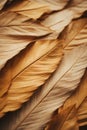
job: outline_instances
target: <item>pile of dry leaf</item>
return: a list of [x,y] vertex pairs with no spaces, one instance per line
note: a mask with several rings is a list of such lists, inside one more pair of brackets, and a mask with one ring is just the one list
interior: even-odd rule
[[87,65],[87,0],[0,0],[0,130],[79,130],[79,127],[82,126],[87,125],[87,69],[86,71]]

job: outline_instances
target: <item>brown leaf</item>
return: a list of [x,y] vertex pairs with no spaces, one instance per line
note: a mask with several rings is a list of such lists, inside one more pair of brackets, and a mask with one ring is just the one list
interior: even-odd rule
[[86,97],[82,104],[80,106],[78,110],[78,118],[79,126],[82,126],[87,125],[87,97]]
[[84,19],[80,19],[72,21],[64,30],[61,34],[59,38],[63,40],[64,40],[63,45],[65,48],[69,42],[69,46],[70,44],[69,48],[71,46],[72,49],[72,45],[76,47],[77,45],[81,45],[84,41],[85,44],[87,41],[86,36],[87,38],[87,32],[86,34],[87,30],[87,18],[82,18]]
[[0,0],[0,11],[2,9],[8,0]]
[[52,119],[52,120],[49,125],[50,126],[46,126],[48,127],[44,129],[47,130],[79,130],[79,127],[77,121],[77,111],[75,107],[75,105],[73,106],[71,106],[66,109],[64,109],[60,108],[60,110],[57,116],[56,115],[54,119]]
[[[8,79],[8,82],[5,82],[5,85],[3,81],[4,81],[2,77],[2,82],[3,84],[2,85],[4,85],[4,88],[0,90],[2,90],[2,93],[1,94],[3,94],[3,92],[6,92],[6,99],[4,104],[5,106],[4,106],[4,109],[3,106],[0,106],[1,108],[3,108],[1,111],[3,113],[6,112],[10,110],[10,111],[16,110],[17,109],[20,108],[21,104],[24,103],[25,101],[29,100],[30,95],[31,96],[38,87],[45,83],[44,82],[48,79],[52,72],[54,72],[58,65],[62,57],[62,49],[63,49],[61,44],[56,40],[55,41],[48,41],[45,43],[45,41],[43,41],[42,42],[41,41],[36,43],[35,43],[35,46],[32,47],[32,48],[30,48],[30,52],[28,50],[27,53],[24,58],[20,60],[19,64],[21,64],[21,69],[18,68],[18,66],[16,68],[14,68],[15,66],[13,65],[12,67],[10,67],[10,69],[8,69],[8,72],[10,71],[10,73],[12,73],[13,74],[13,80],[12,77],[10,79]],[[45,44],[47,46],[47,43],[48,45],[50,44],[53,46],[51,49],[49,48],[49,51],[48,52],[46,52],[46,50],[44,50],[44,45],[43,44]],[[42,51],[42,56],[37,54],[37,50],[35,51],[36,48],[38,48],[38,50],[40,50],[40,52],[38,51],[39,54],[40,54],[41,51],[41,46],[42,46],[43,51]],[[34,51],[36,52],[37,57],[36,56],[34,56],[35,54]],[[44,51],[44,53],[47,53],[43,55],[43,51]],[[16,72],[17,74],[15,74],[13,72]],[[18,73],[18,71],[21,71]],[[6,78],[9,78],[6,76]],[[26,63],[25,61],[27,61]],[[7,90],[6,88],[8,88]],[[40,48],[39,48],[40,45]],[[9,73],[6,73],[9,74]],[[35,59],[35,61],[34,60]],[[3,97],[3,95],[2,96]]]

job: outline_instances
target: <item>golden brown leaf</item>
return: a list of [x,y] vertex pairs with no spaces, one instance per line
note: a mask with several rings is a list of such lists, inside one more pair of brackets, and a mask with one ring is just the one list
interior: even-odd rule
[[[11,66],[7,73],[8,75],[9,73],[9,71],[13,74],[13,80],[11,76],[10,79],[8,79],[8,82],[3,83],[4,87],[1,94],[6,91],[6,97],[5,104],[4,102],[5,107],[1,106],[2,109],[1,112],[6,112],[10,110],[11,111],[18,109],[21,105],[23,103],[29,99],[29,98],[39,86],[40,86],[48,79],[52,72],[54,72],[58,65],[62,57],[62,45],[56,40],[54,41],[48,41],[45,43],[45,41],[35,43],[35,46],[32,48],[30,48],[30,52],[27,51],[27,54],[26,54],[24,59],[20,60],[21,62],[21,69],[20,69],[16,67],[14,71],[14,64],[11,71]],[[37,46],[37,48],[39,48],[40,52],[38,51],[39,54],[41,51],[41,45],[43,50],[44,45],[42,44],[45,44],[46,46],[47,47],[47,43],[49,46],[49,44],[53,46],[50,50],[50,47],[48,52],[45,51],[43,52],[47,54],[44,54],[44,56],[42,51],[42,56],[36,53],[37,57],[37,60],[34,52]],[[13,72],[17,72],[14,74]],[[8,78],[7,76],[5,77]],[[2,80],[3,82],[3,77]],[[38,47],[40,46],[40,48]],[[33,56],[34,58],[32,58]],[[35,58],[35,62],[34,59]],[[12,73],[12,69],[13,71]],[[48,48],[47,49],[48,51]],[[20,65],[20,62],[19,63]],[[5,87],[6,86],[8,87]],[[6,89],[7,88],[9,89]]]
[[82,104],[80,106],[78,110],[78,118],[79,126],[82,126],[87,125],[87,97],[86,97]]
[[47,130],[79,130],[79,127],[77,121],[77,111],[75,107],[75,105],[73,106],[71,106],[66,109],[63,109],[61,108],[57,116],[54,117],[54,120],[53,118],[49,125],[44,129]]
[[87,43],[87,37],[86,39],[87,35],[87,32],[86,34],[87,30],[87,18],[82,18],[84,19],[80,19],[72,21],[64,30],[61,34],[60,37],[60,39],[64,40],[63,45],[65,47],[66,47],[68,43],[69,43],[69,44],[71,47],[72,49],[72,45],[75,46],[80,45],[84,43]]

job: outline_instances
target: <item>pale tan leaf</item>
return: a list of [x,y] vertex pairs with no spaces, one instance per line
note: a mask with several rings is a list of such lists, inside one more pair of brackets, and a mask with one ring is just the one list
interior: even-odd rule
[[16,36],[34,36],[38,37],[43,36],[52,32],[52,31],[49,30],[49,29],[37,24],[31,23],[26,23],[25,25],[21,25],[17,26],[13,25],[15,26],[6,27],[2,27],[1,25],[0,30],[0,35],[8,35],[13,36],[11,35]]
[[[7,13],[1,13],[0,16],[0,20],[1,18],[0,23],[0,69],[4,66],[7,61],[16,55],[23,49],[31,42],[35,40],[35,38],[36,38],[47,35],[48,34],[52,32],[50,29],[46,28],[43,26],[39,24],[35,23],[27,22],[23,22],[28,18],[24,17],[21,17],[21,15],[18,15],[14,13],[9,13],[5,12]],[[8,16],[8,21],[7,19]]]
[[[84,75],[82,80],[81,81],[80,85],[79,86],[69,99],[65,100],[67,101],[65,102],[63,107],[65,108],[71,105],[75,104],[77,109],[82,103],[86,97],[87,95],[87,90],[86,92],[87,88],[87,69]],[[87,55],[86,54],[86,56],[87,56]]]
[[[78,108],[78,116],[79,124],[81,125],[86,124],[87,122],[87,116],[85,112],[86,112],[87,106],[86,108],[87,104],[83,103],[84,100],[87,96],[87,69],[83,77],[83,79],[82,79],[80,84],[78,88],[77,87],[76,92],[75,90],[73,94],[72,92],[72,96],[69,97],[65,102],[63,106],[64,107],[59,109],[59,114],[62,108],[63,109],[68,109],[68,107],[74,105],[75,104],[77,110]],[[81,107],[82,105],[83,109],[81,111]],[[80,105],[80,109],[79,107]],[[80,123],[81,121],[81,124]]]
[[[79,106],[78,113],[78,121],[80,126],[86,125],[87,123],[87,97],[86,100],[85,97],[87,96],[87,90],[86,92],[87,88],[87,70],[83,78],[83,80],[80,85],[77,89],[75,93],[66,101],[64,105],[66,105],[63,107],[66,107],[70,105],[70,104],[74,104],[75,102],[77,109]],[[83,100],[85,99],[85,101]]]
[[41,7],[39,8],[28,10],[19,11],[16,13],[21,14],[25,16],[29,16],[27,17],[31,18],[35,20],[39,18],[41,16],[46,12],[50,12],[49,11],[48,7]]
[[59,12],[54,13],[48,16],[42,23],[44,25],[55,31],[56,31],[59,35],[61,31],[62,33],[62,31],[72,20],[73,19],[80,17],[87,8],[87,1],[85,0],[80,3],[76,2],[78,3],[74,6],[68,7],[70,8],[65,8],[65,9]]
[[[0,26],[4,26],[3,27],[7,26],[16,25],[14,26],[22,24],[26,21],[30,19],[29,18],[25,16],[12,12],[8,12],[7,11],[0,13]],[[7,16],[8,19],[6,19]]]
[[[55,130],[64,130],[65,128],[67,130],[70,129],[71,130],[76,128],[72,128],[72,127],[75,127],[78,128],[77,125],[73,124],[74,122],[73,121],[76,121],[77,122],[78,119],[80,123],[81,120],[80,119],[82,119],[82,125],[83,123],[86,123],[85,120],[83,120],[83,119],[85,119],[86,115],[85,115],[86,113],[85,112],[86,111],[86,107],[85,106],[87,106],[87,104],[86,103],[84,105],[82,103],[84,99],[87,96],[87,91],[86,91],[87,90],[87,71],[85,73],[82,80],[82,79],[79,87],[72,93],[72,96],[70,96],[65,102],[63,106],[59,108],[57,116],[59,118],[56,121],[57,122],[57,129],[55,128]],[[71,110],[68,109],[73,107],[72,106],[75,106],[75,109],[74,110],[76,111],[76,113],[73,113],[73,115],[71,114],[72,113]],[[50,130],[51,127],[53,127],[53,125],[50,124],[47,127],[48,129],[47,130]],[[72,119],[73,116],[73,120],[71,120],[71,123],[70,120],[68,119],[68,121],[67,121],[67,117],[69,117],[70,114],[70,119]],[[81,107],[79,108],[80,105],[83,106],[83,110],[81,110]],[[80,118],[78,118],[80,114]],[[80,109],[78,110],[78,108]],[[78,117],[76,118],[76,116]],[[74,120],[75,118],[76,120]],[[78,110],[78,113],[77,110]],[[55,121],[54,121],[55,124]],[[85,101],[87,101],[85,100]],[[81,112],[83,112],[81,113]],[[82,116],[81,115],[82,114]],[[82,104],[82,105],[81,104]],[[81,110],[81,111],[80,111]]]
[[82,1],[84,0],[82,0],[81,3],[76,4],[76,6],[71,7],[71,9],[74,13],[74,18],[76,18],[80,17],[83,12],[87,11],[87,0]]
[[[10,35],[17,36],[34,36],[38,37],[46,35],[52,32],[51,30],[46,27],[43,26],[39,24],[31,22],[26,22],[21,24],[17,26],[17,24],[16,26],[14,22],[14,25],[11,25],[11,24],[6,22],[7,24],[6,26],[5,22],[6,19],[3,20],[4,25],[2,24],[0,24],[0,36],[1,34],[4,35],[8,35],[12,36]],[[2,15],[1,18],[3,19]],[[10,22],[12,23],[12,21]]]
[[9,10],[13,12],[17,12],[19,14],[23,14],[21,15],[28,16],[30,18],[32,18],[36,20],[37,19],[45,13],[50,13],[52,11],[59,10],[63,8],[68,2],[68,0],[64,1],[66,0],[60,0],[62,1],[58,0],[55,1],[51,0],[42,0],[44,1],[40,0],[33,0],[27,1],[29,0],[24,0],[19,3],[15,5],[17,6],[12,6]]

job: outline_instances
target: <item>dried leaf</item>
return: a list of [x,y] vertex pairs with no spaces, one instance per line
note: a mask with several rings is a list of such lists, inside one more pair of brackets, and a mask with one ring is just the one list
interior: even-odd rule
[[[87,90],[86,92],[87,88],[87,69],[82,80],[80,84],[80,85],[72,95],[69,99],[68,98],[64,104],[64,108],[66,108],[68,106],[75,104],[76,106],[76,108],[78,108],[84,100],[85,99],[87,95]],[[87,56],[87,55],[86,54],[86,56]]]
[[[56,39],[54,43],[53,39],[52,41],[50,40],[44,41],[44,40],[42,41],[38,41],[34,43],[32,43],[25,48],[22,52],[12,59],[10,60],[2,70],[0,73],[0,97],[3,96],[8,89],[11,81],[16,76],[21,72],[23,72],[21,71],[26,69],[24,68],[26,68],[30,65],[34,63],[34,62],[38,60],[43,56],[45,55],[54,48],[57,44]],[[28,62],[25,62],[26,61]]]
[[[10,12],[5,11],[5,12],[0,13],[0,25],[1,27],[5,27],[8,26],[6,27],[14,25],[16,26],[17,25],[23,25],[23,23],[24,23],[28,20],[30,19],[27,17],[16,13]],[[8,19],[5,18],[8,17]]]
[[78,118],[79,126],[82,126],[87,125],[87,96],[86,98],[80,106],[78,110]]
[[4,7],[5,3],[9,0],[0,0],[0,10]]
[[[3,13],[1,14],[0,15],[0,43],[0,69],[4,66],[7,61],[16,55],[23,49],[32,41],[36,38],[39,37],[44,36],[52,32],[50,29],[46,28],[39,24],[29,22],[25,22],[24,24],[25,19],[26,21],[26,17],[24,18],[20,17],[21,16],[16,14],[14,13]],[[7,19],[8,16],[8,21]],[[17,17],[20,16],[19,17],[19,18]],[[15,19],[17,18],[19,19]],[[18,27],[17,25],[18,23]]]
[[[54,72],[58,65],[62,57],[62,45],[56,40],[54,41],[47,41],[46,43],[42,41],[43,42],[37,42],[33,48],[30,48],[30,53],[28,50],[24,58],[21,61],[21,68],[22,69],[18,70],[18,65],[15,69],[15,71],[14,70],[14,64],[11,69],[11,66],[10,69],[7,74],[11,73],[13,74],[13,77],[10,77],[10,80],[9,78],[7,83],[6,81],[4,85],[4,81],[2,76],[2,81],[5,88],[1,89],[3,93],[3,91],[7,93],[6,95],[5,106],[6,107],[0,106],[0,107],[4,109],[1,110],[2,113],[6,112],[10,110],[11,111],[18,109],[21,105],[23,103],[29,99],[29,98],[39,86],[40,86],[48,79],[52,72]],[[53,46],[51,49],[50,48],[42,51],[47,54],[44,55],[41,51],[41,46],[42,47],[46,46],[47,48],[47,44],[49,44]],[[39,48],[38,51],[39,52],[35,51],[35,49]],[[40,51],[42,55],[38,55],[38,53],[40,54]],[[33,55],[35,55],[34,51],[36,52],[36,56]],[[25,64],[24,62],[27,60],[27,61]],[[16,71],[16,74],[12,73],[15,72]],[[48,52],[45,51],[49,50]],[[8,78],[7,75],[6,78]],[[35,62],[34,60],[35,57]],[[20,71],[19,73],[17,72]],[[39,47],[40,45],[40,49]],[[44,49],[43,47],[42,49]],[[7,87],[8,89],[6,89]],[[43,45],[44,44],[46,45]],[[37,58],[39,59],[36,59]],[[19,63],[20,65],[20,62]]]
[[81,19],[80,19],[72,21],[64,30],[61,34],[60,37],[60,39],[64,40],[63,45],[65,48],[67,45],[69,41],[69,46],[70,44],[72,49],[72,45],[75,46],[80,45],[84,42],[85,43],[87,43],[87,38],[86,40],[87,35],[86,31],[87,33],[87,19],[85,18]]
[[64,1],[66,0],[59,1],[61,0],[52,1],[54,0],[42,0],[44,1],[40,0],[33,0],[27,1],[29,0],[24,0],[16,4],[16,6],[12,6],[9,10],[13,12],[15,12],[19,14],[21,14],[25,16],[29,16],[28,17],[36,20],[37,19],[43,15],[45,13],[50,13],[52,11],[59,10],[63,8],[68,2],[68,0]]
[[59,115],[55,116],[54,120],[53,118],[52,120],[47,128],[44,129],[47,130],[54,130],[52,129],[57,130],[79,130],[79,127],[77,121],[77,111],[75,107],[76,106],[71,106],[66,109],[64,110],[61,109],[58,114]]
[[[83,75],[87,66],[87,24],[86,26],[87,20],[83,18],[76,20],[72,20],[81,17],[87,8],[87,0],[82,0],[78,1],[74,0],[54,0],[56,1],[50,0],[20,0],[9,5],[6,9],[0,12],[0,45],[0,57],[2,58],[0,68],[1,66],[0,77],[0,116],[3,116],[6,112],[15,110],[21,107],[22,104],[28,100],[30,100],[23,105],[21,109],[15,112],[11,113],[11,115],[8,114],[7,118],[3,118],[0,122],[0,130],[35,130],[39,130],[44,129],[46,125],[50,120],[54,111],[59,108],[59,113],[56,123],[59,122],[59,125],[54,128],[60,130],[65,130],[65,127],[70,130],[72,129],[77,130],[78,128],[76,112],[79,106],[80,106],[87,95],[86,89],[86,85],[87,80],[86,76],[81,80]],[[84,119],[80,120],[82,125],[86,123],[86,120],[84,116]],[[65,41],[59,43],[58,37]],[[79,88],[74,92],[78,85],[81,81],[81,83]],[[42,40],[38,42],[38,39],[45,39],[46,44]],[[62,59],[63,50],[64,48],[64,56]],[[59,35],[64,29],[64,31],[59,37]],[[6,21],[6,17],[9,16]],[[64,28],[69,25],[66,29]],[[84,94],[81,93],[83,90]],[[61,64],[58,66],[59,62]],[[71,96],[72,92],[74,94]],[[63,105],[60,109],[59,107]],[[77,100],[74,99],[77,97]],[[61,45],[65,45],[62,47]],[[50,40],[55,39],[57,40]],[[47,46],[50,45],[50,47]],[[73,105],[76,104],[76,106]]]
[[[87,104],[86,104],[83,102],[84,100],[87,96],[87,90],[86,92],[87,88],[87,69],[85,73],[85,74],[82,80],[80,85],[77,89],[68,100],[67,99],[64,105],[65,108],[69,106],[70,105],[74,104],[75,102],[76,106],[77,110],[78,108],[78,118],[79,122],[81,122],[80,126],[81,125],[83,125],[87,124],[87,118],[86,111],[87,107],[86,106]],[[81,111],[81,105],[83,109]],[[79,107],[80,105],[80,109]]]
[[[56,122],[56,124],[57,124],[54,130],[64,130],[64,129],[68,130],[68,129],[70,130],[75,129],[73,130],[77,129],[76,130],[78,129],[78,125],[76,125],[77,120],[79,119],[78,116],[79,112],[77,115],[77,110],[83,101],[84,99],[87,95],[87,90],[86,92],[87,86],[87,70],[84,75],[82,80],[81,81],[80,86],[71,94],[73,95],[69,97],[65,102],[63,106],[59,108],[57,116],[57,119],[56,120],[52,120],[53,123],[51,123],[47,126],[47,130],[51,130]],[[81,112],[85,112],[84,110]],[[73,106],[75,107],[72,107]]]
[[[21,110],[16,113],[12,115],[11,120],[9,118],[9,122],[7,125],[5,122],[5,127],[9,130],[9,129],[12,130],[18,129],[18,130],[22,129],[26,129],[39,130],[49,121],[52,114],[56,109],[62,105],[66,98],[70,96],[70,95],[78,85],[82,76],[84,73],[85,68],[87,64],[87,45],[85,45],[83,44],[66,53],[60,66],[56,71],[53,76],[50,79],[42,88],[40,95],[39,92],[37,97],[37,93],[30,102],[25,105],[24,106]],[[2,129],[3,130],[4,130],[4,126],[0,126]],[[16,123],[13,122],[16,120]],[[13,125],[14,124],[16,125]]]
[[[80,108],[79,109],[78,111],[79,111],[81,107],[79,108],[79,107],[83,102],[87,95],[87,90],[86,92],[87,88],[87,69],[84,75],[82,80],[81,81],[80,85],[72,95],[72,96],[68,98],[70,99],[67,99],[63,106],[64,107],[59,109],[59,114],[62,108],[63,109],[68,109],[69,106],[71,105],[71,107],[74,103],[76,107],[76,109]],[[86,113],[83,112],[86,112],[84,110],[85,110],[85,106],[84,109],[82,112],[85,114],[83,114],[84,115],[80,117],[81,119],[82,117],[82,124],[86,124],[87,123],[85,119],[86,115],[85,116]],[[79,116],[79,114],[81,113],[78,113],[78,118]],[[79,117],[78,119],[79,120]]]
[[62,33],[62,31],[72,20],[73,19],[80,17],[86,9],[87,7],[87,1],[85,0],[83,2],[75,4],[77,5],[73,7],[73,6],[70,7],[66,9],[59,12],[54,13],[48,16],[42,23],[45,27],[46,26],[55,31],[56,31],[59,35],[61,31]]

